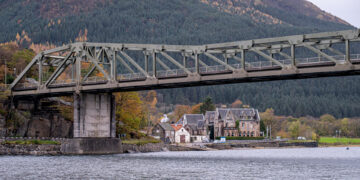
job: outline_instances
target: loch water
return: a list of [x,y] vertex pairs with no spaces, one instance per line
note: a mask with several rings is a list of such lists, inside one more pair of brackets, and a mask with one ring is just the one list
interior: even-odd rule
[[300,148],[278,149],[250,149],[207,151],[165,152],[90,156],[0,156],[0,179],[293,179],[360,179],[360,147],[352,147],[348,150],[344,147],[330,147],[328,148]]

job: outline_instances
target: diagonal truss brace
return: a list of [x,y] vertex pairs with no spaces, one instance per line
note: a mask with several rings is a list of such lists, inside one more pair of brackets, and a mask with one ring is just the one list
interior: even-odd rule
[[42,55],[40,54],[39,54],[35,56],[32,60],[26,67],[18,77],[17,75],[17,77],[14,81],[10,86],[11,89],[15,87],[22,78],[31,68],[34,64],[38,62]]
[[67,63],[70,58],[74,53],[73,51],[69,53],[64,59],[58,67],[46,82],[45,85],[46,86],[47,86],[53,82],[53,81],[57,79],[66,68],[69,64],[67,64]]
[[130,64],[127,64],[125,60],[120,56],[116,54],[116,58],[119,59],[120,63],[124,65],[131,73],[135,73],[135,71],[128,65]]
[[166,70],[170,70],[170,69],[158,56],[157,58],[157,62]]
[[[93,58],[86,50],[85,55],[86,53],[86,58],[87,56],[96,67],[97,68],[101,71],[101,72],[106,78],[106,79],[110,81],[110,77],[109,77],[108,73],[106,73],[104,69],[99,65],[97,61],[98,59]],[[101,54],[100,52],[99,54]]]
[[314,52],[325,57],[327,59],[336,63],[337,65],[337,60],[323,52],[318,49],[306,44],[303,46]]
[[245,62],[243,62],[243,59],[234,55],[230,57],[238,61],[242,64],[245,63],[243,64],[251,65],[249,63]]
[[213,55],[209,53],[205,52],[204,51],[204,55],[205,55],[211,59],[212,59],[222,65],[226,66],[228,68],[233,71],[236,69],[234,68],[228,64],[227,64],[219,59]]
[[[85,82],[88,78],[93,72],[96,68],[96,65],[93,65],[91,69],[84,77],[82,81],[83,82]],[[103,50],[102,48],[98,53],[96,57],[98,58],[96,59],[99,59]],[[90,55],[92,55],[91,53]],[[96,55],[96,52],[95,53]]]
[[[201,60],[200,59],[199,57],[198,61],[199,59],[199,64],[205,67],[208,67],[208,65]],[[196,61],[196,60],[195,56],[191,55],[190,56],[191,58]]]
[[166,53],[164,52],[160,52],[163,56],[169,60],[174,64],[183,70],[188,74],[191,74],[191,72],[179,63],[173,58]]
[[341,56],[345,56],[345,54],[344,54],[338,50],[331,47],[327,47],[328,50],[336,54]]
[[147,77],[149,77],[148,73],[141,67],[128,55],[127,54],[127,53],[121,50],[119,52],[133,65],[144,75]]
[[283,68],[285,66],[277,60],[261,51],[257,49],[254,48],[250,50],[258,54],[266,59],[267,59],[272,62],[278,65]]

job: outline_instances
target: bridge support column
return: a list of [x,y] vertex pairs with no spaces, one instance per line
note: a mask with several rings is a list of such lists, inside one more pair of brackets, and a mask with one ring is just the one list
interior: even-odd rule
[[110,93],[83,93],[79,94],[74,94],[74,138],[85,138],[89,137],[98,138],[114,138],[116,135],[115,112],[115,105],[114,96]]

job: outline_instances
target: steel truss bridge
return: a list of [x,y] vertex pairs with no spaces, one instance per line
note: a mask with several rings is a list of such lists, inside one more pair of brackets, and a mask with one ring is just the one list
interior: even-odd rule
[[223,43],[199,45],[170,45],[102,43],[78,42],[38,53],[10,86],[13,96],[52,96],[79,93],[129,91],[180,87],[219,84],[264,81],[352,75],[360,74],[360,40],[359,35],[360,29],[352,30],[280,37]]

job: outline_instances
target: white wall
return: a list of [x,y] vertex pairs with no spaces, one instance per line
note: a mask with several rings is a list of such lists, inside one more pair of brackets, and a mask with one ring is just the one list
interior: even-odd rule
[[185,135],[185,141],[186,143],[190,143],[190,133],[184,129],[182,126],[182,128],[175,132],[175,143],[180,143],[180,137],[181,135]]

